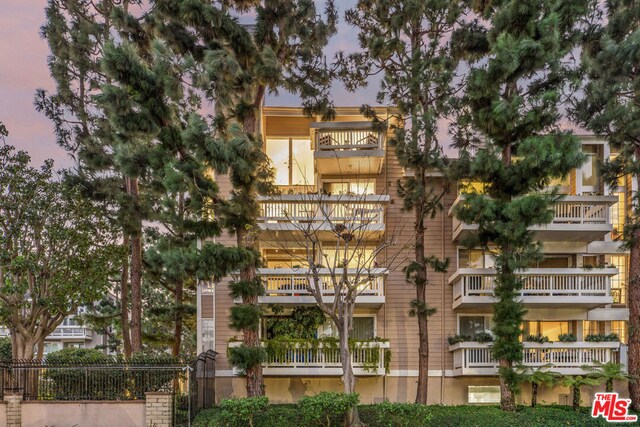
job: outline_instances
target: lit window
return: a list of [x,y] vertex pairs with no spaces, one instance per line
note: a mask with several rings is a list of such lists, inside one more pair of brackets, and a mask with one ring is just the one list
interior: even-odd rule
[[495,260],[493,256],[490,252],[485,251],[481,249],[459,249],[459,268],[494,268],[495,264]]
[[313,153],[310,147],[310,140],[302,138],[268,138],[266,142],[266,153],[276,171],[275,180],[275,185],[314,185],[314,178]]
[[582,182],[583,190],[590,192],[596,192],[599,184],[598,163],[598,146],[586,145],[583,148],[583,152],[587,157],[587,161],[581,166]]
[[323,190],[329,194],[336,195],[348,194],[357,195],[366,195],[375,194],[375,179],[359,179],[355,180],[348,180],[337,182],[323,182]]
[[625,321],[612,321],[611,324],[611,332],[616,334],[619,338],[621,343],[627,344],[627,322]]
[[615,304],[626,304],[626,298],[628,279],[627,256],[623,255],[609,256],[609,263],[618,269],[618,274],[617,274],[611,278],[611,289],[612,295]]

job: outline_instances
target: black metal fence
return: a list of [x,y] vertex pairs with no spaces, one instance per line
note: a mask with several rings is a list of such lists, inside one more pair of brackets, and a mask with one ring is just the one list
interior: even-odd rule
[[190,380],[192,367],[185,363],[168,364],[166,360],[156,360],[150,359],[143,362],[127,363],[115,358],[109,362],[103,360],[98,363],[70,360],[63,362],[49,363],[39,360],[15,360],[11,362],[0,363],[0,401],[7,392],[22,394],[23,400],[58,401],[86,400],[93,401],[117,401],[144,400],[146,392],[167,392],[173,395],[173,426],[187,426],[192,417],[190,393]]
[[151,361],[135,364],[116,362],[94,364],[70,360],[64,363],[49,364],[45,361],[35,360],[19,360],[0,365],[1,398],[8,391],[22,394],[24,400],[143,400],[146,392],[186,392],[188,371],[187,364],[173,365]]

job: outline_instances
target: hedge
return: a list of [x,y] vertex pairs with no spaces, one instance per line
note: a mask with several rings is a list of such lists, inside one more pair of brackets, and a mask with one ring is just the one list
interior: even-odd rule
[[[589,408],[582,408],[576,413],[570,406],[550,405],[533,408],[521,406],[515,414],[502,411],[496,406],[446,406],[434,405],[425,407],[413,404],[386,404],[362,405],[358,407],[361,420],[369,427],[409,426],[414,427],[511,427],[515,426],[538,427],[596,427],[629,425],[608,423],[603,418],[593,419],[589,413]],[[254,427],[276,427],[305,426],[304,415],[297,404],[268,405],[254,420]],[[245,427],[249,424],[239,422],[232,424],[221,424],[221,413],[219,408],[200,411],[192,425],[194,427],[210,427],[227,425],[234,427]],[[334,418],[331,425],[340,425],[340,418]]]

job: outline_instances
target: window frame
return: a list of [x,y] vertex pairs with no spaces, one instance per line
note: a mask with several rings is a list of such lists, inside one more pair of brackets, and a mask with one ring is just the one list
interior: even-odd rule
[[312,165],[313,172],[310,177],[305,178],[309,181],[302,184],[297,184],[293,183],[294,167],[293,140],[304,140],[309,142],[309,149],[311,146],[311,137],[283,135],[282,136],[274,135],[270,135],[265,137],[264,148],[264,152],[268,155],[269,140],[288,140],[288,155],[287,159],[288,179],[288,184],[275,184],[282,187],[289,186],[314,186],[316,181],[315,176],[315,163],[312,156]]

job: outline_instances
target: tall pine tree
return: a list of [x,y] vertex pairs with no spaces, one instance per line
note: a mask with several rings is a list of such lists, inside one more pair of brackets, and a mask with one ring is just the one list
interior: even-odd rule
[[[37,90],[35,103],[37,108],[53,121],[58,144],[66,150],[77,162],[76,168],[68,173],[67,178],[85,189],[85,195],[100,203],[120,228],[124,245],[130,248],[127,255],[123,257],[119,290],[120,321],[125,356],[142,349],[142,316],[141,309],[142,263],[142,220],[148,208],[147,200],[144,196],[145,183],[140,183],[137,177],[126,174],[119,166],[118,162],[125,154],[116,152],[120,142],[102,108],[97,104],[95,96],[99,94],[103,85],[109,83],[109,78],[101,70],[101,59],[108,42],[117,36],[110,13],[122,2],[111,0],[89,2],[78,0],[49,0],[45,9],[46,21],[41,30],[42,37],[46,39],[50,49],[49,69],[57,88],[51,93],[41,89]],[[125,0],[122,4],[126,9],[133,2]]]
[[[606,162],[603,174],[615,188],[620,180],[629,176],[640,189],[640,3],[629,0],[613,0],[605,2],[592,2],[593,19],[585,34],[581,56],[588,80],[584,92],[586,96],[572,107],[572,115],[577,122],[596,134],[603,136],[617,153],[615,159]],[[633,377],[640,377],[640,223],[638,194],[633,194],[633,211],[626,219],[623,236],[625,244],[630,251],[628,294],[629,317],[628,370]],[[634,410],[640,410],[640,382],[629,380],[629,392]]]
[[[210,98],[215,104],[216,137],[225,142],[230,162],[228,173],[234,191],[220,212],[228,230],[235,234],[238,247],[256,251],[257,247],[258,194],[269,189],[268,182],[271,176],[260,135],[260,113],[267,91],[276,92],[281,89],[300,95],[308,113],[329,111],[331,106],[327,98],[331,74],[327,71],[323,60],[322,51],[329,38],[335,31],[336,16],[332,2],[327,2],[324,18],[319,14],[313,0],[295,1],[286,0],[263,2],[229,1],[222,8],[205,1],[195,1],[184,4],[162,0],[156,2],[156,7],[168,24],[164,30],[173,41],[192,56],[194,62],[202,67],[201,78],[193,80]],[[232,295],[242,298],[242,303],[233,307],[230,314],[231,326],[243,332],[243,345],[230,351],[230,359],[245,372],[247,383],[247,395],[252,396],[264,395],[264,385],[261,366],[264,357],[258,335],[260,312],[258,299],[262,286],[256,271],[259,262],[257,257],[255,263],[240,270],[239,279],[231,285]],[[240,25],[232,15],[242,13],[255,16],[255,26]]]
[[469,125],[472,132],[482,141],[474,157],[465,149],[457,165],[457,177],[485,183],[485,192],[467,194],[454,213],[462,222],[478,224],[478,231],[468,244],[487,247],[490,243],[496,246],[495,262],[497,273],[495,287],[493,356],[499,361],[501,407],[505,410],[515,411],[515,392],[517,388],[517,376],[513,368],[522,358],[522,345],[519,341],[524,310],[517,297],[523,282],[516,273],[541,257],[540,246],[529,227],[549,223],[553,218],[551,206],[559,197],[554,189],[547,188],[552,178],[563,177],[583,162],[579,141],[573,134],[558,129],[559,105],[563,102],[561,94],[567,78],[566,60],[577,41],[577,22],[587,13],[584,1],[536,0],[527,2],[505,0],[473,3],[481,20],[470,24],[454,38],[461,53],[477,59],[471,63],[464,100],[467,115],[459,119],[459,126]]
[[[412,172],[398,181],[398,193],[403,199],[403,208],[415,214],[414,260],[405,268],[407,282],[415,285],[416,297],[411,302],[411,314],[417,318],[419,334],[418,366],[419,370],[416,403],[427,404],[429,353],[428,317],[434,313],[427,300],[428,271],[445,272],[447,261],[425,253],[425,232],[429,221],[443,210],[442,199],[447,189],[446,181],[434,177],[434,172],[444,172],[445,166],[438,121],[448,117],[455,105],[456,73],[459,61],[452,53],[451,34],[458,28],[466,8],[462,1],[428,0],[402,0],[387,2],[359,1],[354,9],[347,11],[345,20],[359,29],[359,44],[363,51],[341,58],[344,75],[348,88],[365,85],[368,77],[382,73],[382,81],[377,100],[380,104],[389,103],[398,109],[392,120],[402,126],[391,124],[395,136],[388,142],[395,149],[400,165]],[[376,123],[380,121],[366,105],[364,110]]]

